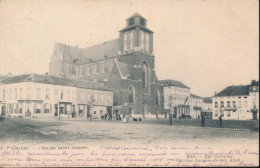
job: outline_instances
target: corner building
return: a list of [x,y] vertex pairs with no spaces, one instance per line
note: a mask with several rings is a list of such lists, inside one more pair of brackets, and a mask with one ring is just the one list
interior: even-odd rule
[[70,46],[64,44],[56,43],[49,67],[49,73],[52,75],[56,75],[71,78],[78,78],[91,80],[102,84],[112,89],[114,93],[114,101],[113,108],[115,114],[127,114],[144,118],[149,116],[154,117],[163,114],[162,87],[158,84],[158,80],[155,73],[155,57],[153,54],[153,32],[147,28],[147,20],[139,14],[136,13],[126,20],[126,27],[119,31],[119,38],[86,48],[81,48]]

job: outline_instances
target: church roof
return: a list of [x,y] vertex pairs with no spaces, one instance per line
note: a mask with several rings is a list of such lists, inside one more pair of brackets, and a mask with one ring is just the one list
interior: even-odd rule
[[168,79],[164,80],[159,80],[159,83],[164,86],[174,86],[183,88],[187,88],[190,89],[190,88],[181,82],[176,80],[171,80]]
[[106,59],[112,58],[118,55],[119,47],[119,39],[113,39],[115,40],[108,41],[92,46],[84,48],[79,48],[76,46],[71,46],[66,44],[58,43],[55,44],[53,55],[51,59],[51,62],[55,62],[55,60],[59,60],[62,59],[66,61],[72,62],[76,62],[79,64],[83,64],[90,63]]
[[54,76],[50,75],[34,74],[25,74],[21,75],[8,77],[2,80],[1,83],[4,84],[8,84],[25,82],[29,82],[40,83],[56,85],[68,86],[80,88],[92,89],[97,90],[112,91],[111,89],[104,86],[96,82],[91,81],[83,80],[72,79]]

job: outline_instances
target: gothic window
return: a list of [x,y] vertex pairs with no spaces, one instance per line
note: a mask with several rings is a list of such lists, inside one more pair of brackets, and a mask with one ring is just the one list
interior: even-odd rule
[[85,66],[83,66],[82,69],[82,76],[85,76]]
[[144,34],[141,30],[140,32],[140,47],[143,52],[144,49]]
[[145,51],[147,51],[148,53],[149,47],[149,36],[147,32],[145,35]]
[[73,66],[71,68],[71,73],[72,75],[76,75],[76,68],[77,67]]
[[108,65],[109,67],[109,62],[105,62],[104,67],[104,71],[107,72],[109,71]]
[[147,65],[144,63],[143,62],[142,69],[141,77],[142,81],[142,86],[143,88],[147,87],[148,77],[148,72]]
[[129,98],[129,103],[134,103],[134,93],[135,95],[134,90],[131,86],[129,89],[129,93],[128,100]]
[[100,68],[99,63],[96,63],[96,73],[100,73]]
[[124,50],[127,54],[129,50],[129,33],[125,33],[124,36]]
[[133,30],[130,35],[130,48],[131,50],[134,49],[135,45],[135,36],[134,38],[135,34]]

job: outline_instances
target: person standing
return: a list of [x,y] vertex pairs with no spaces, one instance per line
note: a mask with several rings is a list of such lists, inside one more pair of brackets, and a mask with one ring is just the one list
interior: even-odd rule
[[205,125],[205,119],[204,115],[201,115],[201,127],[204,127]]
[[219,127],[222,128],[222,115],[220,115],[219,120]]

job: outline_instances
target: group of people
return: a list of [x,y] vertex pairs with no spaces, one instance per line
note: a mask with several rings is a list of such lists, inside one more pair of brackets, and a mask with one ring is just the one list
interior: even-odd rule
[[[201,117],[201,127],[204,127],[205,125],[205,117],[203,114]],[[220,115],[219,118],[219,127],[222,128],[222,115]]]

